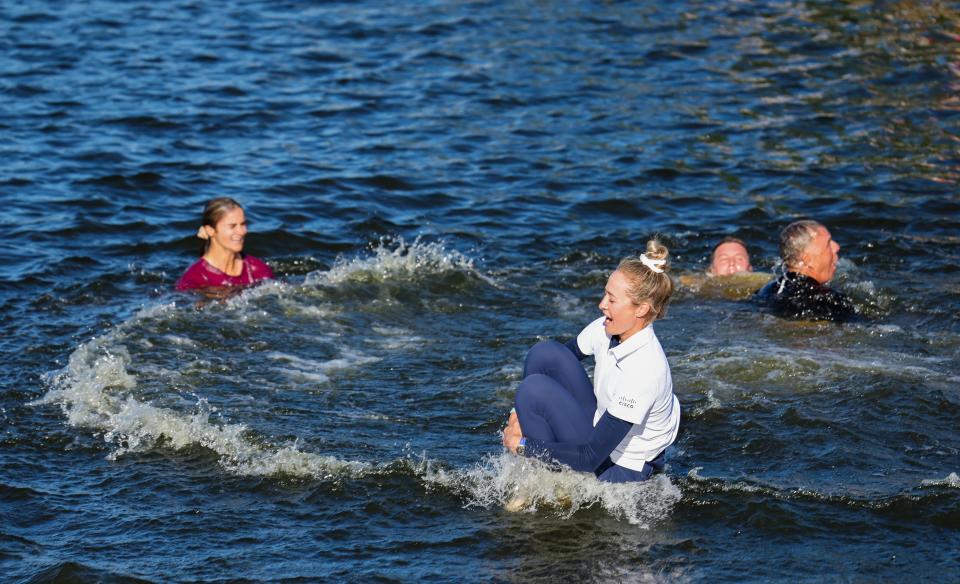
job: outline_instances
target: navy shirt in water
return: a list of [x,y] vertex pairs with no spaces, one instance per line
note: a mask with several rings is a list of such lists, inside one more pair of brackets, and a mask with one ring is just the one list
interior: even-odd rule
[[755,296],[756,300],[763,304],[776,316],[784,318],[802,320],[825,320],[842,322],[852,320],[856,315],[856,309],[849,297],[820,283],[811,277],[794,272],[788,272],[763,287]]

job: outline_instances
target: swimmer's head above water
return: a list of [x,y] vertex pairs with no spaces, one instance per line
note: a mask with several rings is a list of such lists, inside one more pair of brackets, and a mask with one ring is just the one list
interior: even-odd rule
[[726,237],[715,247],[711,257],[711,264],[707,271],[709,276],[722,276],[752,271],[748,249],[743,241],[735,237]]
[[605,332],[611,336],[618,335],[622,342],[657,319],[664,316],[673,290],[673,283],[667,272],[669,268],[669,251],[659,240],[653,239],[647,242],[647,251],[637,256],[625,257],[608,279],[599,307],[605,318],[604,324]]
[[206,204],[202,216],[202,221],[197,236],[204,241],[203,249],[204,255],[213,248],[217,251],[226,251],[238,254],[242,251],[248,227],[242,207],[236,200],[228,197],[219,197],[209,200]]
[[799,220],[790,224],[781,231],[779,245],[781,258],[785,267],[788,271],[802,274],[811,277],[821,284],[829,282],[834,276],[839,256],[840,246],[833,239],[826,227],[813,220]]

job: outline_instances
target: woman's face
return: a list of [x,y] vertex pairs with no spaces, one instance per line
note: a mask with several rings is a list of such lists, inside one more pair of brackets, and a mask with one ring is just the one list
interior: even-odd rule
[[637,305],[627,295],[629,283],[625,275],[619,271],[615,271],[609,276],[599,308],[605,317],[604,326],[606,334],[610,336],[619,335],[621,343],[625,341],[632,335],[645,327],[646,323],[645,317],[649,311],[649,304],[645,303]]
[[238,253],[242,252],[245,238],[248,230],[243,209],[239,208],[234,208],[223,215],[214,228],[206,227],[207,232],[210,237],[211,245],[234,253]]

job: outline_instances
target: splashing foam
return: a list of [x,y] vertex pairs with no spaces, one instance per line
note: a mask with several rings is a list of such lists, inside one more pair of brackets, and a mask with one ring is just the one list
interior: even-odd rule
[[705,398],[707,398],[690,413],[690,417],[698,417],[710,410],[721,408],[723,407],[722,402],[715,396],[714,389],[711,388],[706,391]]
[[944,486],[956,488],[960,488],[960,476],[955,472],[951,472],[948,476],[943,479],[929,480],[931,479],[921,481],[921,486]]
[[425,465],[422,478],[426,483],[462,492],[467,498],[466,507],[476,506],[486,508],[501,506],[508,510],[532,513],[545,508],[555,510],[560,517],[568,518],[578,511],[598,505],[614,516],[646,529],[668,516],[673,507],[681,499],[681,492],[664,474],[642,483],[613,484],[599,481],[593,475],[568,470],[556,471],[536,460],[521,458],[504,453],[485,457],[475,468],[466,470],[447,470]]
[[483,274],[473,266],[473,260],[459,252],[446,250],[440,242],[425,243],[418,237],[409,245],[402,237],[395,240],[382,239],[374,249],[372,257],[345,259],[340,257],[328,271],[309,273],[305,279],[305,285],[335,285],[350,281],[370,279],[378,281],[386,281],[397,278],[418,279],[428,275],[452,272],[466,272],[494,287],[499,287],[493,279]]
[[102,337],[93,339],[75,350],[65,368],[48,376],[46,381],[51,390],[30,405],[58,404],[62,409],[70,426],[101,430],[105,441],[116,446],[108,458],[115,459],[129,452],[134,452],[162,445],[178,450],[198,445],[217,453],[222,468],[241,476],[289,476],[323,479],[344,475],[359,476],[368,471],[370,465],[302,451],[296,445],[280,447],[255,443],[247,437],[251,434],[243,424],[222,424],[210,421],[212,410],[204,399],[199,399],[195,413],[187,414],[141,402],[133,394],[137,385],[137,379],[126,371],[131,357],[123,345],[124,329],[142,317],[154,317],[163,311],[152,310],[143,313]]
[[765,492],[772,495],[776,495],[777,491],[772,488],[768,489],[760,486],[741,481],[727,481],[723,479],[710,478],[701,476],[699,472],[704,467],[695,467],[688,472],[688,478],[695,482],[705,486],[711,486],[725,492],[758,493]]
[[325,383],[329,381],[329,372],[340,369],[349,369],[379,361],[381,358],[368,356],[356,351],[342,349],[340,358],[324,361],[317,361],[303,358],[290,354],[277,351],[266,353],[267,358],[287,365],[287,367],[277,367],[284,374],[291,377],[303,377],[319,383]]

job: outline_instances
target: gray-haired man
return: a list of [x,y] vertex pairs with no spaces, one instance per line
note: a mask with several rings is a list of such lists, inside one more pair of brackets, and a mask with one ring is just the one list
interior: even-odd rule
[[829,231],[820,223],[810,220],[803,220],[790,223],[780,234],[780,254],[786,272],[776,280],[769,283],[757,293],[757,299],[767,305],[771,312],[780,317],[805,320],[827,320],[842,321],[849,320],[856,315],[856,310],[851,300],[844,294],[830,288],[826,284],[833,278],[839,256],[840,246],[833,240]]

